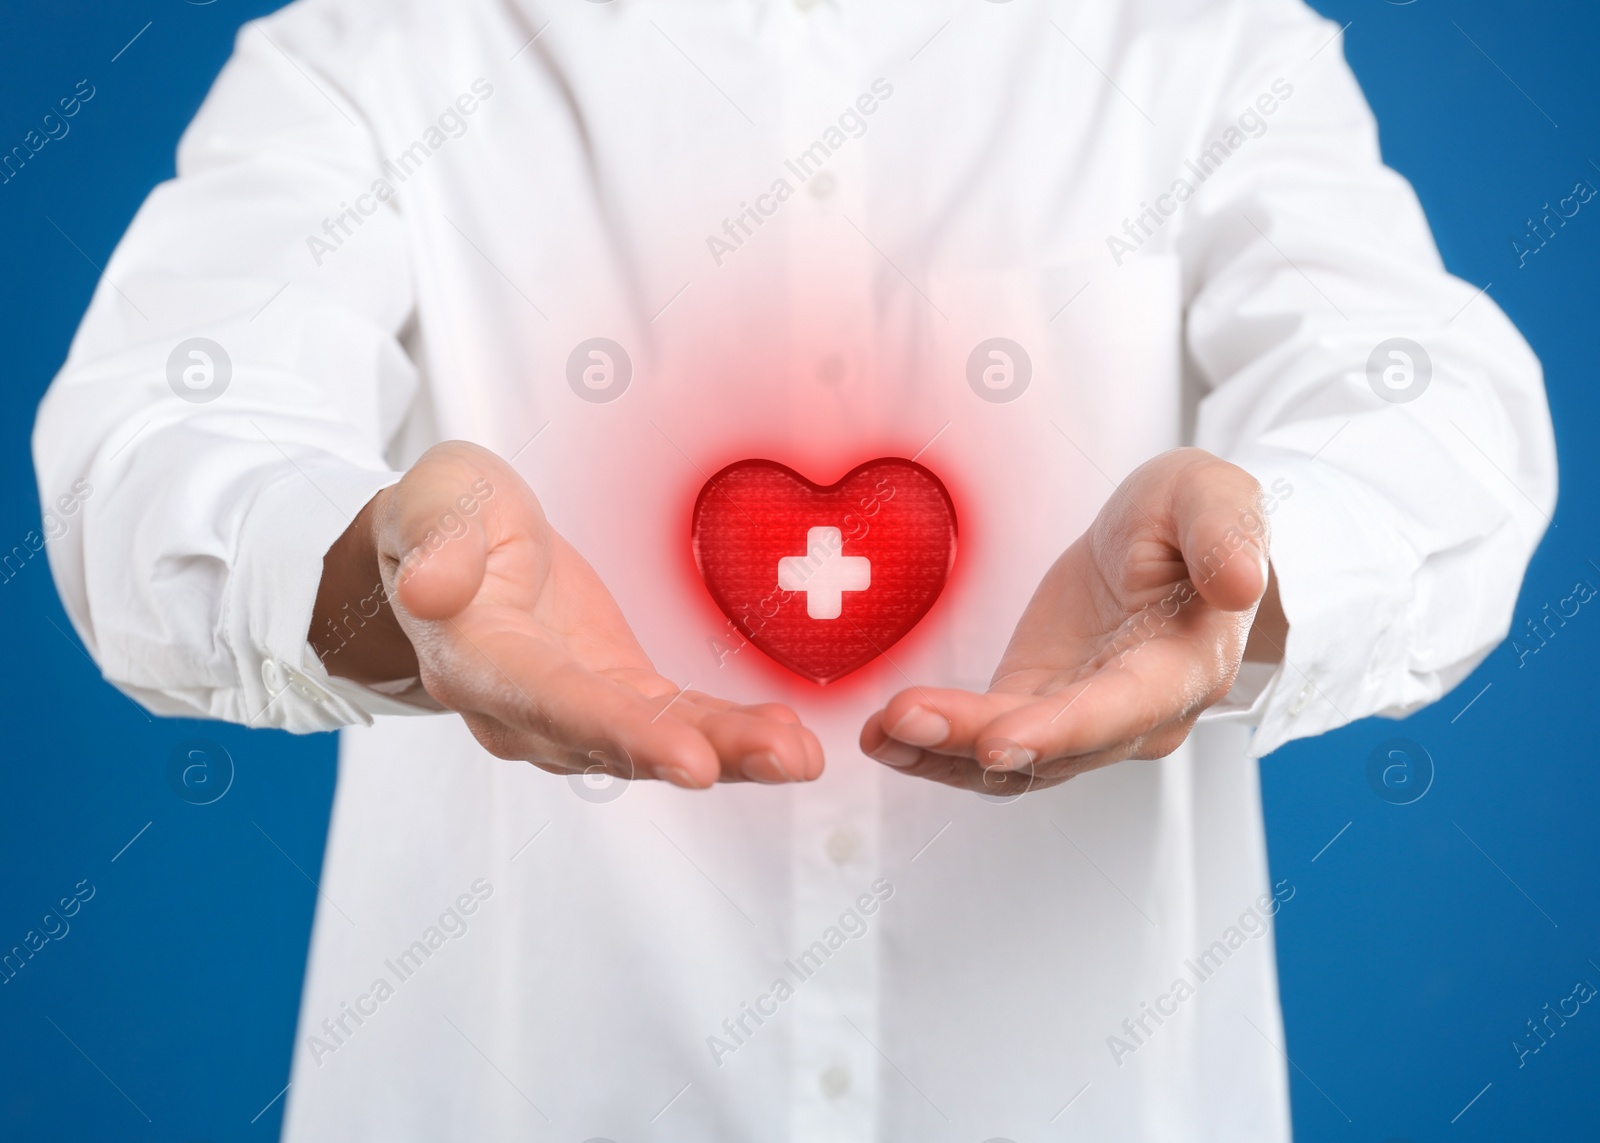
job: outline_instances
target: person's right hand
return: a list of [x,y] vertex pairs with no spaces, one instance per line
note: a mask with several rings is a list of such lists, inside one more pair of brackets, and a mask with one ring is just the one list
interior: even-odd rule
[[[717,781],[785,782],[815,779],[824,768],[820,743],[781,703],[742,706],[681,688],[655,671],[606,588],[590,566],[548,523],[533,493],[511,466],[483,448],[463,442],[446,442],[427,451],[399,483],[377,494],[327,555],[310,638],[330,672],[367,683],[415,677],[437,702],[460,713],[479,742],[498,758],[527,760],[551,772],[569,774],[602,768],[622,778],[657,777],[681,786],[703,788]],[[380,573],[387,600],[380,613],[335,646],[327,620],[340,615],[347,601],[370,595]]]

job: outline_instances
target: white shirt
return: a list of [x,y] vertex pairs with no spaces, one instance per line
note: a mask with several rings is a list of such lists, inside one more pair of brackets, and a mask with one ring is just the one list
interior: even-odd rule
[[[1269,886],[1253,756],[1359,717],[1415,710],[1460,681],[1506,632],[1519,580],[1555,498],[1552,440],[1537,361],[1489,296],[1445,273],[1411,189],[1379,161],[1373,124],[1329,25],[1294,0],[994,4],[635,0],[612,3],[305,0],[250,26],[180,147],[177,178],[153,191],[114,256],[35,431],[45,503],[76,495],[82,514],[48,549],[69,614],[110,681],[154,710],[305,731],[347,727],[285,1120],[289,1140],[1285,1140],[1290,1128],[1269,916],[1293,903],[1292,877]],[[822,737],[829,769],[814,785],[689,792],[643,781],[602,792],[485,754],[457,719],[327,676],[305,643],[322,554],[360,506],[434,441],[473,439],[514,461],[557,526],[598,569],[664,675],[734,699],[789,701]],[[1038,579],[1135,465],[1186,441],[1242,464],[1266,487],[1289,635],[1286,666],[1242,681],[1225,712],[1164,761],[1126,762],[1005,805],[904,776],[859,754],[860,721],[906,681],[982,688]],[[688,512],[706,475],[737,458],[770,457],[826,483],[863,459],[915,455],[951,488],[961,525],[956,569],[933,611],[882,660],[821,691],[745,649],[735,653],[689,557]],[[622,345],[632,376],[614,401],[568,382],[569,357],[596,336]],[[1015,400],[968,379],[968,358],[997,336],[1024,348],[1031,379]]]

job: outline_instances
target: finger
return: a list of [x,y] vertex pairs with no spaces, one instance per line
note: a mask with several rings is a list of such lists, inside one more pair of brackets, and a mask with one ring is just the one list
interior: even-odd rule
[[480,678],[486,665],[498,672],[516,693],[508,693],[505,686],[487,688],[485,708],[503,721],[568,748],[599,738],[613,742],[628,755],[639,774],[661,778],[683,787],[702,788],[727,777],[768,783],[813,780],[823,772],[823,752],[814,735],[788,710],[776,704],[763,704],[765,711],[783,711],[787,720],[693,691],[664,687],[648,698],[640,694],[640,679],[627,684],[587,670],[572,660],[547,665],[539,647],[530,656],[523,646],[517,683],[495,665],[496,648],[492,640],[473,648],[488,662],[478,664]]
[[1259,484],[1249,473],[1227,462],[1208,457],[1184,469],[1175,478],[1173,492],[1173,515],[1190,580],[1206,602],[1223,610],[1244,611],[1258,604],[1267,587],[1269,535]]
[[743,705],[701,692],[681,690],[678,703],[669,710],[708,736],[723,763],[722,781],[746,780],[767,783],[814,780],[822,774],[825,756],[817,736],[802,724],[798,714],[785,704],[773,702]]
[[798,725],[801,721],[799,715],[791,708],[785,704],[773,702],[746,705],[741,708],[751,713]]
[[[673,719],[702,733],[715,751],[721,766],[718,780],[772,783],[812,780],[822,772],[822,750],[814,735],[795,721],[786,721],[692,692],[667,692],[667,703],[645,698],[642,705],[653,710],[651,724]],[[478,740],[498,757],[525,759],[559,774],[597,768],[625,779],[664,777],[680,785],[701,785],[664,773],[616,740],[620,734],[582,740],[573,748],[570,738],[577,728],[533,730],[524,722],[516,726],[493,716],[471,713],[464,715]]]
[[[799,715],[790,707],[783,703],[769,702],[750,704],[740,704],[730,700],[698,691],[681,691],[682,697],[705,707],[728,711],[738,710],[793,725],[802,724]],[[668,684],[664,691],[670,693],[679,689]],[[614,677],[622,677],[624,672],[607,672]],[[630,675],[635,672],[626,672]]]
[[992,762],[983,774],[986,784],[994,785],[1008,773],[1018,781],[1032,780],[1036,785],[1053,785],[1085,773],[1129,759],[1156,759],[1165,757],[1177,749],[1192,730],[1198,717],[1198,712],[1162,724],[1134,738],[1116,742],[1107,747],[1086,753],[1061,756],[1007,770],[1001,769],[1001,764],[1026,753],[1014,743],[1004,739],[993,739],[980,746],[978,766],[987,758]]
[[1130,758],[1151,759],[1164,757],[1176,750],[1193,730],[1196,714],[1164,724],[1134,739],[1116,743],[1107,749],[1033,762],[1017,743],[999,737],[980,742],[975,758],[912,747],[886,737],[875,717],[863,728],[862,741],[863,750],[903,774],[990,796],[1011,798],[1056,786],[1080,775]]
[[1029,701],[1027,696],[1000,692],[979,693],[960,689],[912,687],[893,696],[879,715],[882,732],[888,737],[910,746],[943,750],[947,753],[966,753],[976,741],[977,731],[1003,714],[1024,705]]
[[805,754],[803,780],[809,781],[820,778],[825,768],[825,752],[816,734],[808,728],[801,726],[804,731],[801,739]]
[[[1021,750],[992,755],[992,765],[1008,768],[1129,748],[1169,723],[1190,719],[1218,697],[1219,683],[1181,656],[1148,646],[1139,653],[1151,656],[1141,670],[1112,667],[1051,695],[1040,697],[1025,706],[1001,715],[976,732],[978,743],[1015,743]],[[1173,660],[1157,664],[1157,657]]]
[[502,643],[516,636],[471,638],[451,621],[444,627],[456,637],[445,641],[424,680],[431,694],[452,709],[489,716],[542,742],[571,751],[590,741],[610,741],[624,751],[640,773],[691,788],[709,787],[721,774],[721,761],[706,736],[680,719],[665,716],[681,691],[653,697],[583,667],[548,644]]
[[[908,765],[920,756],[921,749],[904,744],[892,743],[887,733],[883,728],[883,712],[879,711],[870,715],[864,723],[858,739],[860,748],[867,755],[895,766]],[[897,755],[894,746],[903,747]]]
[[655,776],[636,765],[631,755],[610,739],[597,739],[586,741],[573,748],[519,726],[513,726],[491,716],[470,712],[460,712],[463,720],[481,746],[497,758],[527,762],[547,772],[562,776],[585,774],[603,774],[626,780],[654,780]]
[[757,712],[751,708],[726,707],[702,702],[682,702],[672,710],[672,717],[683,720],[706,736],[722,761],[724,778],[770,784],[812,780],[821,774],[821,749],[812,733],[796,722],[783,721]]
[[384,509],[377,524],[379,553],[393,576],[394,590],[403,608],[418,619],[435,620],[456,616],[474,598],[484,578],[488,548],[483,515],[477,508],[485,480],[481,469],[462,454],[439,448],[417,463],[396,486],[385,493]]
[[1060,765],[1051,768],[1001,769],[985,765],[982,760],[918,748],[887,738],[875,716],[863,729],[862,739],[863,749],[883,763],[908,776],[936,782],[956,788],[997,797],[1013,797],[1059,784],[1078,773],[1080,768]]
[[955,780],[959,772],[959,764],[964,761],[968,767],[973,766],[972,762],[898,741],[890,737],[883,727],[881,711],[867,718],[860,736],[860,748],[869,756],[908,775],[955,785],[963,784]]
[[[861,749],[869,756],[892,767],[920,776],[942,781],[948,776],[945,772],[960,763],[966,768],[987,769],[994,765],[994,759],[987,759],[981,751],[976,758],[957,754],[952,751],[928,749],[899,740],[889,735],[885,728],[883,712],[876,712],[865,721],[859,740]],[[998,749],[1004,749],[998,744],[992,744]]]
[[[805,780],[813,780],[821,775],[825,767],[824,751],[815,734],[807,729],[802,739],[806,753],[805,772]],[[779,703],[760,703],[741,708],[749,712],[759,714],[799,726],[802,725],[799,715],[789,706]]]
[[460,715],[481,746],[497,758],[528,762],[552,774],[567,775],[589,772],[602,773],[629,780],[650,777],[637,770],[632,761],[621,749],[601,741],[586,743],[577,749],[570,749],[545,737],[511,725],[491,716],[465,711]]

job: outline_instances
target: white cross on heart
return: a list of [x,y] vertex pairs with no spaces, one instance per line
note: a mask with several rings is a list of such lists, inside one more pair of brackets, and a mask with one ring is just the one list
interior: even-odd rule
[[808,555],[783,557],[778,563],[778,586],[782,590],[807,593],[807,616],[813,619],[832,620],[841,616],[843,591],[865,591],[871,584],[871,563],[866,557],[842,555],[842,533],[838,527],[818,526],[809,528],[807,536]]

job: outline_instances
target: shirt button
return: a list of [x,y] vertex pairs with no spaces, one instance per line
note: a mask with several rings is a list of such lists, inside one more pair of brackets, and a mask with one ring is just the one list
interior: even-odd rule
[[280,661],[269,658],[263,661],[262,668],[263,683],[269,694],[275,697],[287,689],[292,689],[302,698],[320,704],[327,702],[332,696],[328,692],[304,673]]
[[824,199],[831,196],[836,188],[836,178],[830,171],[822,170],[815,174],[809,181],[807,185],[810,192],[815,198]]
[[848,1070],[842,1066],[837,1065],[829,1067],[819,1075],[819,1086],[824,1095],[831,1099],[838,1099],[848,1091],[850,1086],[850,1076]]
[[849,862],[856,854],[859,848],[859,835],[852,829],[843,827],[831,831],[825,840],[825,850],[829,858],[837,865],[843,865]]
[[1287,710],[1287,715],[1292,718],[1300,715],[1310,701],[1315,691],[1314,682],[1308,678]]

